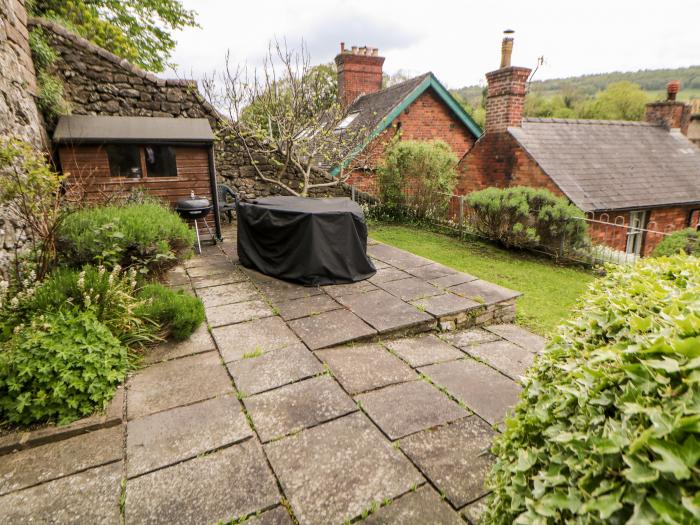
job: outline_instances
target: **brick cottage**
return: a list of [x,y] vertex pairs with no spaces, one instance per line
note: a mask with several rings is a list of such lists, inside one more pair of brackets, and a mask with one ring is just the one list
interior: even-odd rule
[[[691,107],[675,99],[680,83],[669,82],[667,100],[647,104],[645,122],[523,118],[523,109],[530,69],[510,65],[513,39],[507,36],[503,41],[500,69],[485,74],[488,82],[485,133],[460,160],[457,193],[465,194],[491,186],[501,187],[524,186],[542,187],[567,198],[594,220],[590,228],[591,238],[616,250],[647,256],[664,235],[637,230],[643,228],[664,232],[676,231],[690,226],[697,227],[700,216],[700,149],[687,138]],[[628,228],[607,226],[608,221]]]
[[353,172],[347,182],[362,190],[376,195],[376,183],[374,171],[384,155],[387,142],[399,132],[402,139],[413,140],[442,140],[450,146],[459,159],[470,149],[481,134],[479,127],[431,72],[426,73],[392,86],[382,89],[384,57],[379,56],[377,48],[364,47],[347,49],[342,42],[340,52],[335,58],[338,74],[338,88],[340,101],[347,110],[347,116],[341,125],[349,128],[363,129],[369,132],[370,142],[364,146],[371,151],[370,159],[364,169]]

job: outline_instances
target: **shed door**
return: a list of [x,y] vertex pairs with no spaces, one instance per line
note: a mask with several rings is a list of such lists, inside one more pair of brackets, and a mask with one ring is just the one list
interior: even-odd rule
[[644,209],[643,211],[634,211],[630,213],[630,221],[627,233],[627,238],[626,253],[636,255],[640,255],[643,243],[644,233],[643,229],[646,223],[646,217],[647,213]]

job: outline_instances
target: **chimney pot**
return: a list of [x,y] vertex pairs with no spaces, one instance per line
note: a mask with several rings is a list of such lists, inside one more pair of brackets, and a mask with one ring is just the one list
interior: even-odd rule
[[345,44],[344,42],[340,42],[340,52],[343,53],[345,52]]
[[680,81],[676,80],[668,81],[667,88],[667,101],[676,101],[676,96],[679,91],[681,86]]
[[508,29],[504,31],[504,37],[502,42],[501,55],[501,59],[500,68],[506,68],[511,66],[511,59],[513,47],[513,39],[512,35],[515,34],[513,30]]
[[352,53],[354,54],[358,54],[358,47],[356,46],[352,46],[351,49]]

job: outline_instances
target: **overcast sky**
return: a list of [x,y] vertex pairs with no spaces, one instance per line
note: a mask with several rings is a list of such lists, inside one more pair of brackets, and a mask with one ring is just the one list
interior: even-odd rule
[[516,30],[512,65],[533,67],[540,55],[546,60],[534,78],[542,79],[603,72],[690,66],[700,64],[700,33],[693,23],[700,19],[700,0],[657,1],[634,0],[544,0],[456,1],[436,0],[416,2],[409,0],[182,0],[187,7],[197,11],[201,29],[190,29],[176,34],[178,45],[173,55],[179,76],[197,78],[222,68],[227,49],[234,63],[259,64],[271,38],[286,37],[290,45],[297,45],[304,38],[314,63],[329,62],[338,52],[340,44],[377,47],[385,58],[384,71],[390,74],[402,69],[415,74],[431,71],[450,88],[483,83],[484,73],[499,67],[501,32],[507,28]]

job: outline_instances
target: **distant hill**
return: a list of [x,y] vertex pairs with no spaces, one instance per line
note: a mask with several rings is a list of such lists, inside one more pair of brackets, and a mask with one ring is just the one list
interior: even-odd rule
[[[545,97],[567,94],[574,91],[579,95],[585,97],[592,97],[613,82],[628,81],[639,85],[653,99],[664,98],[668,80],[681,80],[681,89],[678,99],[685,100],[700,98],[700,65],[683,68],[671,69],[641,70],[634,72],[617,72],[585,75],[565,78],[544,80],[535,80],[531,83],[530,92],[539,94]],[[452,90],[459,98],[467,102],[473,107],[477,107],[481,102],[483,86],[470,86]]]

